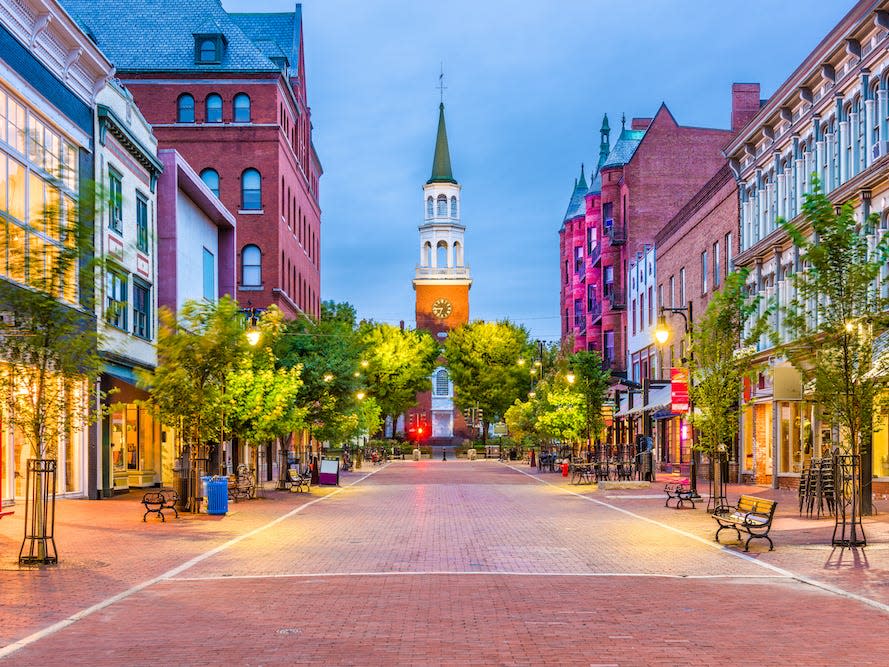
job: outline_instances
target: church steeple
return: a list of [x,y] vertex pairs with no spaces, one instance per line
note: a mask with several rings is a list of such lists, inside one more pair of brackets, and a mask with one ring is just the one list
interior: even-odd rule
[[439,108],[439,115],[437,135],[431,176],[426,184],[437,183],[456,183],[452,173],[446,129],[444,114],[444,105],[442,101]]

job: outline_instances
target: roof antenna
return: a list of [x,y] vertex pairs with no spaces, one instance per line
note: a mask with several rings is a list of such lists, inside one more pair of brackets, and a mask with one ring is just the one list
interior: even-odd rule
[[443,98],[444,92],[447,88],[444,83],[443,65],[440,61],[440,71],[439,82],[437,87],[440,92],[440,102],[443,106]]

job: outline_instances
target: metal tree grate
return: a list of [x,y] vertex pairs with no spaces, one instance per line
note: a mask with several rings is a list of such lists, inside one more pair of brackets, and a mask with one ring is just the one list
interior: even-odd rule
[[33,565],[56,564],[58,559],[54,538],[55,494],[57,461],[46,459],[28,459],[27,464],[25,522],[25,534],[19,556],[19,565]]

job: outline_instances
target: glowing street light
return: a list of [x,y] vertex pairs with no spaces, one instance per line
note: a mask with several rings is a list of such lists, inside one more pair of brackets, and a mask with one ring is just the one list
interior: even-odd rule
[[362,400],[366,397],[366,395],[364,391],[357,391],[356,396],[357,400],[361,401]]
[[665,318],[662,313],[658,318],[657,324],[654,333],[655,342],[660,346],[665,345],[669,339],[670,335],[670,330],[666,322]]
[[574,384],[576,378],[574,374],[569,372],[566,376],[566,379],[569,384],[572,385]]
[[327,373],[322,377],[323,381],[328,383],[332,381],[334,377],[331,373]]

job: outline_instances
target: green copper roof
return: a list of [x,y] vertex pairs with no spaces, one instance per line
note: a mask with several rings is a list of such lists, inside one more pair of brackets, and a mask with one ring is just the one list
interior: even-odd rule
[[457,183],[452,174],[444,115],[444,106],[441,102],[440,109],[437,136],[431,177],[426,183],[446,182],[449,183]]

